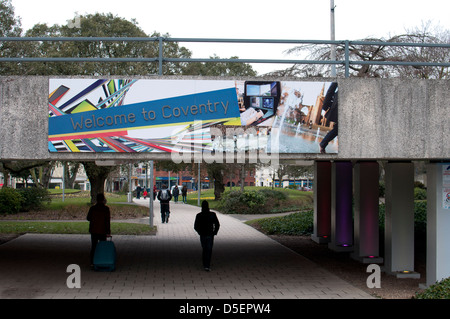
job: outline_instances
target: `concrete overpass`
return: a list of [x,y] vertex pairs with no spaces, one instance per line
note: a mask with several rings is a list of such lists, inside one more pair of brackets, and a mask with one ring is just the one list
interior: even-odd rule
[[[412,161],[424,161],[428,162],[427,285],[450,275],[450,252],[446,246],[450,239],[450,207],[444,203],[446,194],[450,192],[450,178],[447,174],[450,163],[450,109],[449,104],[450,80],[431,80],[339,78],[328,81],[337,81],[339,88],[339,149],[337,153],[279,154],[279,160],[291,163],[313,160],[316,168],[315,195],[315,225],[313,239],[329,245],[331,250],[352,250],[354,258],[369,263],[384,262],[386,271],[399,276],[414,275],[414,236],[413,193],[414,171]],[[122,162],[172,159],[168,153],[103,153],[87,152],[55,153],[48,150],[49,111],[48,107],[49,77],[41,76],[0,77],[1,98],[0,119],[0,161],[59,160],[81,160]],[[380,162],[386,162],[386,243],[385,256],[379,256],[378,229],[378,176]],[[353,194],[355,201],[355,211],[352,217],[351,198]],[[168,77],[142,77],[142,79],[168,79]],[[196,79],[176,76],[172,79]],[[201,78],[213,80],[223,80],[223,78]],[[308,79],[308,81],[324,81],[324,79]],[[263,79],[274,81],[281,79]]]
[[[309,159],[314,160],[441,160],[450,158],[449,94],[450,84],[449,80],[419,80],[346,78],[337,80],[339,88],[339,154],[280,154],[280,159],[285,160]],[[1,96],[0,131],[2,138],[0,144],[0,160],[133,160],[170,159],[169,154],[142,153],[122,154],[100,153],[49,153],[48,148],[48,107],[49,77],[40,76],[26,77],[0,77]],[[148,77],[152,79],[166,79],[169,77]],[[203,79],[222,80],[224,78],[201,78]],[[185,77],[181,79],[193,79]]]

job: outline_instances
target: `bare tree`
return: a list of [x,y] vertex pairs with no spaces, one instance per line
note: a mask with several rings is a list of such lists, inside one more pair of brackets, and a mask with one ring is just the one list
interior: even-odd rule
[[[350,61],[397,62],[448,62],[450,58],[450,52],[447,48],[437,47],[393,46],[378,44],[359,44],[349,43],[349,57]],[[349,64],[350,76],[363,77],[402,77],[432,79],[449,79],[449,67],[390,65]],[[430,44],[450,44],[450,31],[437,26],[433,27],[430,21],[414,29],[406,30],[405,34],[392,36],[385,38],[365,38],[358,42],[380,42]],[[273,72],[268,75],[279,76],[322,77],[331,76],[329,65],[311,65],[295,65],[290,68]],[[288,50],[288,54],[306,55],[309,60],[329,60],[332,45],[305,44]],[[336,46],[336,60],[345,60],[345,44],[340,44]],[[337,66],[337,76],[343,76],[345,71],[344,66]]]

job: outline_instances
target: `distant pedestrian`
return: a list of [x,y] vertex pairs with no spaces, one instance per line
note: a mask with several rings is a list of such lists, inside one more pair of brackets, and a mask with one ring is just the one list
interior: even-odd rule
[[183,203],[185,203],[186,205],[187,201],[187,186],[185,185],[184,184],[181,191],[182,195],[182,199]]
[[107,236],[111,236],[110,219],[110,210],[108,206],[106,206],[106,199],[104,194],[97,194],[96,200],[96,204],[90,208],[87,215],[87,219],[90,223],[89,224],[89,231],[91,235],[91,241],[90,262],[93,266],[93,260],[96,247],[99,241],[105,241]]
[[157,197],[160,202],[160,207],[162,223],[168,223],[170,212],[170,201],[172,197],[170,191],[167,187],[167,185],[163,185],[161,190],[158,193]]
[[179,189],[177,185],[175,185],[173,191],[174,202],[177,203],[178,201],[179,193]]
[[139,184],[136,188],[136,195],[137,199],[140,199],[141,188]]
[[212,250],[214,242],[214,237],[219,232],[220,224],[216,214],[209,209],[209,205],[207,201],[202,201],[202,208],[201,212],[196,215],[194,226],[195,231],[200,235],[200,240],[202,248],[202,258],[203,266],[206,271],[210,271],[211,270],[210,266],[212,254]]

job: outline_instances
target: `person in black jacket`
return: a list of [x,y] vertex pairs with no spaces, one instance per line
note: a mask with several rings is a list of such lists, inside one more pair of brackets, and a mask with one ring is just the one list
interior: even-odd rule
[[158,193],[157,197],[160,202],[160,207],[162,223],[168,223],[170,212],[170,201],[172,197],[170,190],[167,187],[167,185],[163,185],[161,190]]
[[329,121],[334,122],[333,128],[324,138],[320,144],[320,153],[326,153],[325,149],[330,141],[334,139],[338,134],[338,91],[337,82],[333,82],[330,86],[324,99],[322,110],[326,111],[325,118]]
[[214,241],[214,237],[219,232],[220,224],[216,214],[209,209],[209,203],[206,201],[202,201],[202,208],[201,212],[196,215],[194,226],[195,231],[200,235],[200,240],[202,248],[202,258],[204,269],[207,271],[211,271],[210,266],[212,254],[212,250]]
[[181,189],[183,203],[185,203],[186,205],[187,201],[187,186],[185,185],[183,185],[182,190]]
[[87,215],[87,219],[89,222],[89,231],[91,235],[91,243],[90,260],[92,266],[93,260],[96,247],[99,241],[105,241],[107,236],[110,236],[111,232],[110,221],[110,210],[108,206],[106,206],[106,200],[105,195],[101,193],[97,195],[96,200],[96,204],[90,207]]

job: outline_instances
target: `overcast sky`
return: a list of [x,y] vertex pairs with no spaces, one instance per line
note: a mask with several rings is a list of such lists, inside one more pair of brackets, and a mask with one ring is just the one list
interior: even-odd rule
[[[168,1],[136,0],[80,0],[72,1],[50,0],[12,0],[16,16],[20,17],[23,29],[27,30],[37,23],[58,24],[65,24],[77,14],[112,13],[128,20],[135,19],[140,27],[149,35],[156,31],[162,33],[169,33],[171,37],[186,38],[293,39],[316,39],[323,40],[330,39],[330,0],[228,0],[224,1],[198,0],[172,0]],[[403,33],[406,29],[414,28],[429,20],[443,28],[450,29],[450,0],[379,0],[375,1],[357,0],[335,0],[335,40],[354,40],[369,37],[387,37],[391,35]],[[214,54],[224,58],[235,55],[241,58],[269,58],[274,59],[287,58],[282,52],[290,46],[277,45],[249,47],[241,45],[213,44],[204,45],[180,43],[193,51],[193,57],[206,58]]]

